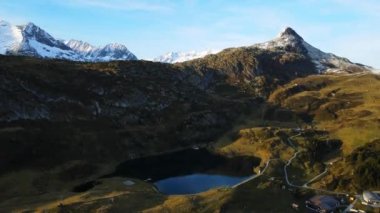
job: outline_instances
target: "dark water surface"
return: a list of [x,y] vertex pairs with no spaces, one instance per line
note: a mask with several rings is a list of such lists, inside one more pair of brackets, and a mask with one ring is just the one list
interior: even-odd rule
[[231,186],[244,180],[253,174],[253,168],[261,162],[258,158],[250,157],[239,157],[229,158],[212,153],[205,149],[194,150],[190,149],[168,154],[143,158],[139,159],[126,161],[118,166],[113,174],[108,175],[108,177],[119,176],[137,178],[142,180],[146,180],[153,183],[157,187],[159,191],[165,194],[190,194],[202,192],[215,187],[226,186]]
[[201,192],[206,191],[212,188],[224,186],[232,186],[248,178],[249,176],[238,177],[223,175],[196,174],[191,174],[193,175],[188,175],[168,178],[163,180],[157,181],[153,184],[163,193],[172,195],[174,194],[178,195],[183,194],[193,194]]

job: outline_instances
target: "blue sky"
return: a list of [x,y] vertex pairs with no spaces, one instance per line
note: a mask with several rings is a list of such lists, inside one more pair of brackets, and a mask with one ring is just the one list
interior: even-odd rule
[[219,49],[236,46],[248,45],[272,39],[286,26],[292,27],[308,42],[324,51],[347,57],[354,61],[380,68],[380,1],[376,0],[245,0],[96,0],[0,0],[0,18],[15,24],[23,24],[30,21],[43,28],[55,37],[65,39],[74,38],[90,42],[95,45],[102,45],[113,42],[123,43],[140,58],[149,59],[170,51],[182,51],[214,49]]

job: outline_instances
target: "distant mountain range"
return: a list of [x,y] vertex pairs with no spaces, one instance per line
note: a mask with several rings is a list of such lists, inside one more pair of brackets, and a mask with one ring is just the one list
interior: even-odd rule
[[[55,38],[45,31],[32,23],[19,26],[12,25],[5,21],[0,21],[0,54],[11,55],[20,55],[37,57],[42,58],[53,58],[77,61],[96,62],[102,62],[116,60],[137,60],[137,57],[131,52],[124,45],[115,43],[106,45],[103,47],[96,47],[86,42],[72,39],[67,41]],[[250,47],[271,51],[295,51],[306,56],[315,64],[316,68],[320,73],[325,72],[338,72],[343,71],[356,72],[362,70],[373,70],[372,68],[361,64],[354,63],[345,58],[337,56],[333,54],[324,52],[314,47],[303,40],[303,38],[290,28],[286,28],[278,37],[267,42],[253,45]],[[166,63],[178,63],[196,59],[220,52],[216,50],[208,50],[199,52],[192,51],[190,52],[171,52],[154,58],[152,61]]]
[[[325,72],[355,72],[365,70],[372,70],[373,72],[377,72],[373,68],[360,64],[352,62],[346,58],[340,57],[335,55],[331,53],[326,53],[314,47],[308,43],[290,27],[286,27],[275,39],[262,43],[256,44],[246,48],[256,48],[261,49],[267,51],[272,51],[277,52],[281,51],[296,52],[304,55],[309,58],[316,68],[320,73]],[[190,52],[171,52],[156,58],[153,61],[168,63],[178,63],[205,57],[205,56],[217,53],[221,51],[207,51],[197,52],[194,51]]]
[[202,58],[207,55],[211,54],[215,54],[219,52],[218,50],[206,50],[208,51],[195,52],[197,51],[183,52],[170,52],[163,55],[157,57],[153,59],[153,61],[167,63],[177,63],[191,60],[199,58]]
[[118,60],[137,60],[137,57],[132,53],[122,44],[109,44],[103,47],[95,47],[85,42],[76,40],[64,41],[55,38],[39,27],[32,23],[29,23],[25,25],[18,26],[12,25],[5,21],[0,21],[0,54],[7,55],[22,55],[43,58],[49,58],[64,59],[76,61],[85,61],[92,62]]

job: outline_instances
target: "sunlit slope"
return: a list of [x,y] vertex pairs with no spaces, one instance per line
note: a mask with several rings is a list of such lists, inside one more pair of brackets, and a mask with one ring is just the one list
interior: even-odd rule
[[345,154],[349,154],[353,150],[380,137],[380,76],[372,74],[359,74],[357,75],[320,75],[297,79],[278,89],[269,97],[269,102],[275,103],[292,110],[303,116],[319,129],[323,129],[329,131],[331,135],[343,141],[343,150]]

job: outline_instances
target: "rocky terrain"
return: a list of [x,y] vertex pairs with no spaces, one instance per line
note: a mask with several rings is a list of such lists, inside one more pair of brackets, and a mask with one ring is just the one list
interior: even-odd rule
[[[302,184],[324,171],[326,162],[336,158],[343,159],[330,167],[329,173],[319,181],[311,183],[314,187],[357,194],[359,190],[380,188],[378,177],[380,126],[378,118],[380,113],[378,91],[380,87],[380,76],[371,73],[369,67],[353,63],[346,59],[320,51],[307,43],[292,28],[288,28],[275,39],[266,43],[246,47],[225,49],[219,53],[180,63],[172,64],[143,61],[117,61],[98,63],[78,62],[63,60],[47,60],[36,57],[12,56],[0,56],[0,181],[0,208],[5,210],[94,211],[124,212],[126,208],[132,211],[168,211],[180,209],[199,212],[249,210],[256,209],[260,212],[277,211],[289,211],[289,202],[303,202],[304,196],[315,193],[307,190],[284,190],[285,183],[283,166],[296,152],[296,148],[303,151],[289,168],[293,184]],[[74,186],[112,172],[122,161],[188,148],[195,145],[206,145],[211,150],[224,156],[254,156],[261,159],[260,170],[269,159],[278,159],[270,164],[266,174],[242,187],[234,189],[216,189],[190,196],[165,196],[151,189],[151,185],[140,180],[135,180],[137,184],[131,188],[122,187],[121,182],[118,178],[104,180],[103,184],[90,191],[78,194],[71,191]],[[73,51],[89,54],[101,54],[89,44],[73,42],[67,43]],[[275,206],[262,200],[273,197],[281,201]]]

